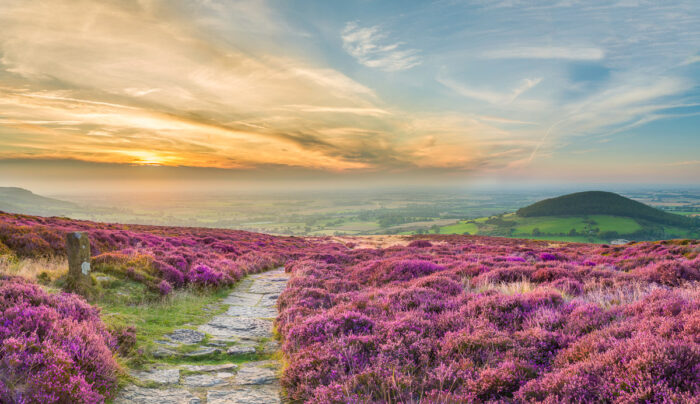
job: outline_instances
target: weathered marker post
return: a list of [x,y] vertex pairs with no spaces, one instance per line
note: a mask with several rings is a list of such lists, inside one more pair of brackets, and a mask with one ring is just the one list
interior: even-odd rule
[[91,257],[88,233],[84,232],[71,232],[66,235],[66,244],[68,256],[69,269],[68,276],[68,284],[74,289],[79,289],[80,285],[89,284],[90,280],[90,259]]

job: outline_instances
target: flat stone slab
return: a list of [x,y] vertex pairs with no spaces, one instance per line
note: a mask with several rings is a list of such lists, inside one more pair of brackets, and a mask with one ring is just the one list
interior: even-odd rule
[[260,301],[259,306],[266,307],[276,308],[277,298],[278,300],[279,294],[277,293],[273,294],[271,294],[263,295]]
[[234,373],[220,372],[213,375],[209,374],[202,374],[186,376],[183,379],[183,385],[191,387],[209,387],[221,385],[226,384],[225,380],[233,376]]
[[275,318],[277,314],[277,310],[273,307],[249,306],[230,306],[225,314],[229,316],[240,317],[267,318]]
[[194,358],[207,356],[213,354],[218,354],[222,352],[220,349],[211,347],[202,347],[202,348],[195,350],[194,351],[182,354],[182,356]]
[[239,385],[259,385],[270,384],[277,381],[277,372],[273,369],[254,366],[248,366],[240,369],[236,376],[235,382]]
[[285,288],[285,284],[278,282],[273,282],[266,280],[261,280],[256,282],[252,285],[248,291],[249,293],[262,294],[278,294],[282,292]]
[[226,352],[227,354],[232,355],[240,355],[255,354],[256,350],[255,346],[248,346],[244,345],[238,346],[239,345],[235,345],[233,346],[228,348]]
[[280,392],[274,388],[268,387],[266,388],[246,388],[231,390],[223,390],[209,391],[207,394],[207,404],[281,404]]
[[165,348],[157,348],[152,352],[152,356],[155,358],[163,358],[175,356],[178,354],[176,352]]
[[160,384],[177,384],[179,381],[179,369],[152,369],[154,370],[132,372],[131,375],[137,379],[144,381],[148,381],[153,382]]
[[221,302],[228,305],[230,305],[255,306],[259,302],[260,298],[260,294],[254,294],[242,292],[233,292]]
[[204,333],[195,330],[187,329],[176,329],[170,334],[166,335],[170,340],[183,344],[195,344],[200,343],[204,339],[205,335]]
[[161,404],[201,404],[201,400],[185,389],[161,389],[145,388],[131,385],[122,389],[114,401],[115,404],[152,404],[156,403]]
[[233,317],[232,316],[217,316],[208,323],[199,327],[199,330],[220,339],[225,339],[256,338],[269,337],[274,323],[270,320],[246,317]]
[[184,369],[191,372],[214,372],[214,371],[218,372],[228,370],[234,370],[238,368],[238,365],[234,364],[221,364],[219,365],[187,365],[183,366],[183,370]]

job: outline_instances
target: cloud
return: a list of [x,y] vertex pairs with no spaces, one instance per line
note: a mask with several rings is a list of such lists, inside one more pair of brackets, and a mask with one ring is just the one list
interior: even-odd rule
[[[434,115],[387,106],[373,89],[324,64],[276,52],[276,43],[250,43],[248,38],[223,36],[212,16],[202,17],[181,3],[157,0],[143,2],[134,0],[95,2],[84,0],[59,0],[49,3],[18,0],[9,0],[0,6],[0,52],[2,56],[0,102],[4,117],[0,122],[0,158],[67,159],[105,163],[251,169],[269,167],[293,167],[324,171],[371,171],[423,169],[469,169],[483,163],[491,152],[503,152],[505,133],[483,122],[452,115]],[[416,50],[403,50],[400,43],[381,45],[384,37],[375,27],[367,31],[349,24],[345,37],[362,51],[367,65],[391,71],[410,68],[421,62]],[[267,22],[274,14],[261,12],[256,4],[246,20],[262,14]],[[492,133],[499,144],[477,139],[482,134]],[[226,7],[225,3],[208,2],[207,7]]]
[[530,89],[538,85],[542,80],[542,78],[523,79],[517,86],[508,92],[496,92],[488,90],[476,89],[468,87],[449,78],[439,75],[436,80],[446,87],[463,96],[480,100],[495,104],[507,105],[514,101],[521,95]]
[[378,108],[364,108],[342,107],[323,106],[305,105],[290,105],[286,107],[303,112],[322,113],[328,113],[349,114],[378,117],[391,114],[390,112],[384,109]]
[[694,55],[689,57],[680,65],[686,66],[684,65],[689,65],[700,62],[700,55]]
[[[695,101],[698,78],[678,65],[696,63],[697,19],[692,2],[619,9],[597,1],[549,7],[550,2],[509,1],[509,6],[494,10],[484,1],[477,20],[457,17],[473,13],[472,2],[456,1],[406,6],[405,14],[375,2],[367,2],[367,12],[388,25],[370,26],[323,17],[329,10],[322,7],[304,10],[308,18],[299,19],[299,10],[281,3],[261,1],[188,0],[2,0],[0,6],[0,157],[53,158],[129,164],[154,164],[251,170],[275,167],[313,171],[384,172],[419,170],[490,170],[536,162],[568,146],[570,136],[589,136],[595,141],[672,115],[672,109]],[[387,82],[385,72],[403,72]],[[692,114],[696,109],[687,108],[674,112]],[[415,43],[400,42],[410,33]],[[546,32],[556,32],[547,46]],[[335,52],[339,38],[345,52]],[[357,62],[371,68],[357,72]],[[440,71],[440,66],[450,66],[450,75]]]
[[480,115],[476,117],[482,121],[486,121],[506,124],[521,125],[537,125],[537,123],[535,122],[512,119],[494,116]]
[[380,27],[376,26],[364,28],[359,26],[356,22],[348,22],[342,32],[343,48],[360,63],[366,66],[390,72],[405,70],[410,69],[422,63],[422,59],[417,49],[403,49],[404,42],[386,42],[387,34],[382,32]]
[[564,133],[568,136],[599,134],[610,135],[631,129],[665,117],[655,112],[661,111],[679,106],[677,102],[662,101],[667,97],[678,95],[688,88],[687,81],[678,78],[668,77],[660,77],[653,81],[649,81],[648,77],[639,77],[624,83],[617,83],[600,92],[594,94],[579,102],[569,103],[559,109],[558,118],[541,136],[527,161],[532,162],[550,137],[559,133]]
[[[351,124],[369,131],[379,124],[368,120],[387,115],[372,90],[336,70],[293,58],[277,56],[266,51],[266,44],[261,43],[255,52],[243,52],[237,45],[202,26],[173,3],[162,1],[59,1],[48,3],[10,0],[0,5],[0,49],[3,86],[0,90],[0,102],[4,116],[0,124],[0,148],[4,157],[27,156],[50,158],[70,158],[98,162],[141,163],[236,168],[275,164],[327,170],[360,169],[377,166],[382,161],[354,159],[363,152],[357,149],[374,147],[370,139],[354,144],[341,135],[319,136],[328,129],[348,126],[346,115],[358,116]],[[298,109],[284,108],[294,104],[306,105],[306,112],[338,112],[341,117],[302,117]],[[261,12],[256,5],[254,16]]]
[[664,165],[671,166],[683,166],[700,165],[700,160],[690,160],[686,161],[680,161],[666,164]]
[[601,49],[593,47],[519,47],[515,48],[511,48],[492,50],[482,53],[482,57],[488,59],[556,59],[585,61],[593,61],[602,60],[605,56],[605,52]]

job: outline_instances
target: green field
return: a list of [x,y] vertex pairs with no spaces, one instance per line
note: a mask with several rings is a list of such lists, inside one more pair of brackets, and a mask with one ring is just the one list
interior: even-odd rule
[[459,222],[459,223],[452,225],[440,227],[439,234],[468,234],[473,235],[477,234],[479,229],[477,225],[473,223]]
[[[631,218],[603,215],[592,215],[585,217],[543,217],[521,218],[515,216],[509,217],[519,222],[515,229],[514,234],[531,235],[534,229],[538,228],[541,233],[552,234],[568,233],[571,229],[575,229],[579,233],[586,233],[591,227],[596,228],[603,232],[608,231],[614,231],[620,234],[630,234],[643,228],[637,221]],[[592,220],[595,224],[590,225],[585,221]]]
[[[510,237],[557,241],[584,242],[604,243],[608,242],[613,238],[622,238],[644,229],[644,225],[632,218],[607,215],[595,215],[564,217],[521,217],[513,213],[503,215],[460,221],[459,223],[440,227],[438,234],[460,234],[502,236]],[[696,237],[697,235],[686,229],[665,225],[660,227],[667,236],[677,238]],[[618,233],[607,238],[601,238],[600,233],[613,232]],[[405,234],[415,234],[415,232],[405,232]],[[576,233],[571,233],[572,228]]]

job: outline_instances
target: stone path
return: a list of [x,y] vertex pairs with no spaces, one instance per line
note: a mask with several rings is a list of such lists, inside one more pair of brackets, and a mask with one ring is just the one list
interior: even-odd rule
[[139,385],[129,385],[121,391],[114,402],[118,404],[132,403],[141,404],[258,404],[281,403],[281,392],[279,382],[279,361],[269,358],[280,349],[272,334],[273,320],[277,314],[275,305],[278,297],[286,286],[288,275],[280,268],[267,272],[248,276],[239,283],[231,294],[221,302],[228,307],[224,314],[218,315],[196,330],[184,329],[176,330],[164,340],[158,341],[160,347],[153,352],[154,357],[167,358],[169,360],[154,364],[148,369],[132,373]]

